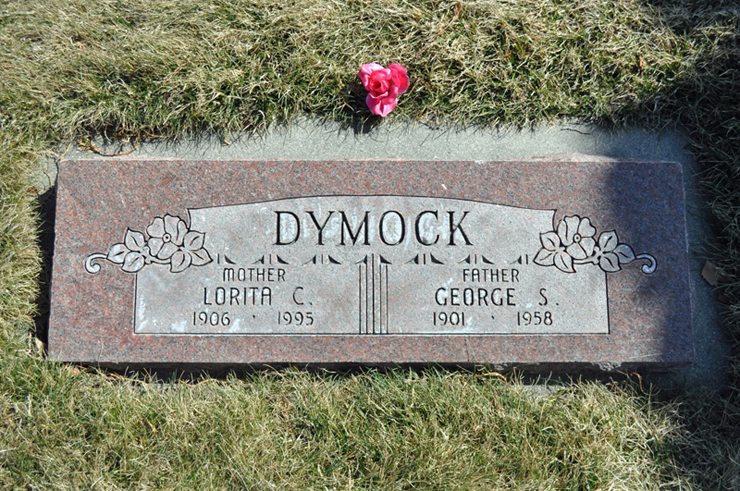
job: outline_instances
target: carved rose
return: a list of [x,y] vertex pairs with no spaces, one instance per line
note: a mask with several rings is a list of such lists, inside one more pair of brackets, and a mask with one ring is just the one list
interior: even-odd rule
[[573,260],[584,260],[593,254],[596,242],[593,238],[596,232],[595,228],[591,226],[589,219],[576,216],[569,216],[559,222],[557,232],[551,231],[540,235],[541,242],[543,247],[538,253],[534,261],[543,266],[549,266],[554,265],[563,272],[574,273]]
[[621,270],[621,265],[640,259],[648,260],[650,264],[642,266],[642,271],[647,274],[654,272],[657,265],[655,258],[648,254],[635,255],[631,247],[625,243],[620,243],[615,231],[604,232],[599,236],[598,243],[594,238],[597,231],[591,224],[589,219],[575,215],[566,217],[558,222],[557,231],[551,231],[539,234],[542,247],[537,253],[534,260],[536,264],[543,266],[554,266],[563,272],[575,273],[574,264],[596,264],[605,272],[616,272]]
[[147,240],[143,233],[127,229],[123,243],[114,244],[107,254],[94,254],[88,257],[85,263],[86,270],[93,274],[99,272],[100,266],[92,263],[93,260],[104,258],[116,264],[121,264],[123,272],[136,273],[148,264],[170,264],[170,272],[177,273],[183,271],[192,265],[197,266],[205,265],[212,261],[210,255],[203,247],[205,239],[205,234],[200,232],[188,230],[186,223],[179,217],[167,214],[163,217],[156,217],[146,229],[149,239]]
[[184,237],[188,230],[186,224],[182,219],[166,214],[164,218],[156,217],[146,230],[150,237],[148,242],[152,255],[156,256],[160,259],[170,259],[183,243]]

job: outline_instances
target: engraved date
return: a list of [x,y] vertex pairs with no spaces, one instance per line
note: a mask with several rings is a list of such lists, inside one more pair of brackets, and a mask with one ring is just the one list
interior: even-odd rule
[[438,312],[434,311],[433,314],[433,326],[439,326],[437,325],[444,326],[450,325],[452,326],[465,325],[465,313],[456,311],[448,312]]
[[201,311],[199,312],[193,312],[193,326],[197,325],[204,326],[209,325],[214,327],[219,326],[227,326],[231,324],[231,320],[228,312],[218,313],[220,312],[209,312]]
[[541,311],[524,311],[522,312],[517,312],[517,326],[531,326],[529,325],[537,326],[542,325],[551,326],[553,323],[552,313],[549,311],[539,312]]
[[310,326],[314,324],[314,319],[313,312],[307,311],[279,311],[277,320],[279,325],[283,325],[306,326]]

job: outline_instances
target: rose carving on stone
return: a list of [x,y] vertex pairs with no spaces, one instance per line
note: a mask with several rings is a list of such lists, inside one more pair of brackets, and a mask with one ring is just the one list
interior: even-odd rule
[[542,247],[535,256],[534,262],[541,266],[554,266],[561,271],[568,273],[576,273],[574,265],[587,264],[598,265],[604,272],[611,273],[620,271],[623,265],[638,259],[649,261],[640,268],[644,274],[653,274],[657,267],[657,260],[650,254],[642,254],[636,255],[630,246],[624,243],[620,243],[616,231],[602,232],[596,241],[596,230],[591,224],[589,218],[582,218],[576,214],[560,220],[555,230],[539,234]]
[[143,233],[129,229],[125,232],[123,242],[112,245],[107,254],[97,253],[88,256],[85,262],[85,268],[89,273],[94,274],[100,271],[100,265],[93,262],[99,259],[104,259],[116,264],[120,264],[123,271],[130,273],[135,273],[139,271],[145,266],[151,264],[169,265],[171,273],[179,273],[191,266],[200,266],[210,263],[212,260],[207,250],[203,247],[205,239],[205,233],[189,230],[185,222],[179,217],[167,214],[163,217],[156,217],[146,229],[148,239]]

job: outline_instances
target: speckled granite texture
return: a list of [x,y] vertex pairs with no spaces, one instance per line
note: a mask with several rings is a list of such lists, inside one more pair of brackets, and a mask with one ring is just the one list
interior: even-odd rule
[[[685,364],[693,359],[691,288],[688,273],[684,202],[680,164],[660,162],[621,162],[594,158],[589,161],[561,156],[555,159],[496,162],[335,161],[195,161],[126,159],[62,161],[58,172],[56,231],[53,265],[49,353],[53,359],[111,366],[217,366],[295,364],[393,364],[398,363],[489,364],[502,368],[514,366],[558,368],[591,367],[612,370],[642,366],[656,368]],[[252,203],[289,198],[338,195],[387,195],[461,199],[525,208],[556,211],[554,225],[569,214],[592,218],[598,231],[617,230],[620,241],[658,257],[659,267],[653,275],[644,275],[636,263],[607,276],[609,334],[491,335],[233,335],[142,335],[134,333],[135,275],[111,268],[106,274],[92,275],[83,268],[86,257],[121,241],[124,230],[140,230],[157,215],[188,216],[188,209]]]

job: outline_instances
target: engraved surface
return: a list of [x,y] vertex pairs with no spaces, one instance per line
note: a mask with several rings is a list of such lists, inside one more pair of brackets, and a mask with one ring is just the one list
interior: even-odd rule
[[136,333],[221,334],[337,334],[608,333],[606,274],[598,268],[584,268],[577,273],[565,274],[554,268],[544,268],[532,262],[540,245],[540,233],[552,227],[554,211],[525,209],[459,200],[380,196],[372,197],[314,197],[189,211],[191,228],[205,232],[205,248],[215,259],[211,264],[172,275],[167,267],[155,266],[137,274]]
[[[354,161],[332,162],[256,161],[206,162],[121,160],[60,163],[49,341],[50,356],[59,360],[111,364],[413,363],[586,364],[595,366],[684,363],[692,358],[691,311],[680,165],[668,163],[581,162],[405,162]],[[109,177],[100,180],[100,166],[104,166]]]

